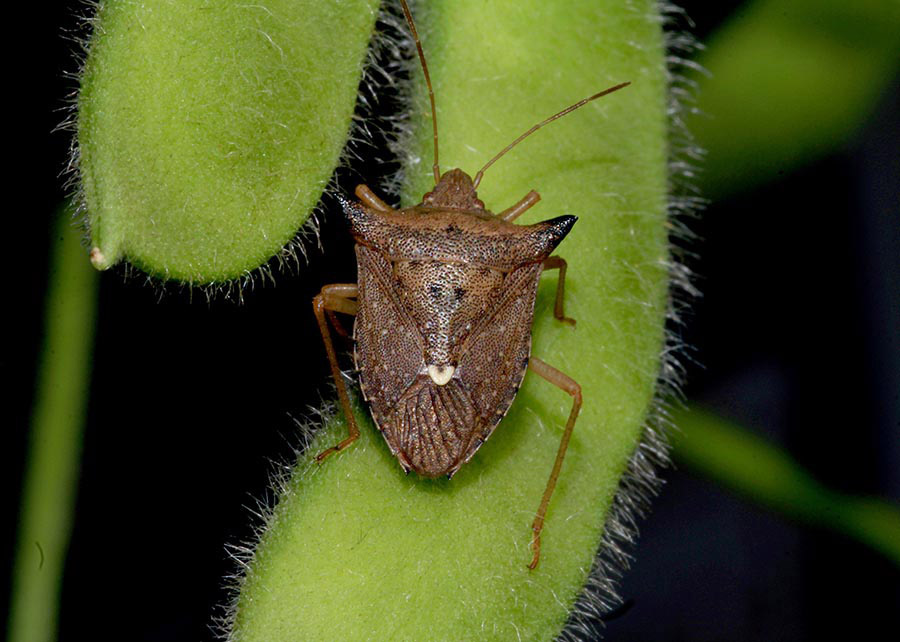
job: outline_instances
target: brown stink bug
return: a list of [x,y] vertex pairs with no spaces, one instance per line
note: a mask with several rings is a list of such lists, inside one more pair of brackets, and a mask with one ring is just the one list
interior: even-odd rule
[[359,202],[340,199],[356,243],[358,283],[326,285],[314,299],[314,308],[349,431],[347,439],[317,455],[318,462],[349,446],[359,435],[326,321],[345,334],[334,313],[354,314],[354,358],[362,394],[369,404],[374,421],[402,468],[426,477],[451,476],[475,454],[509,410],[528,368],[568,393],[575,399],[532,528],[533,570],[539,561],[541,528],[582,402],[580,385],[565,374],[531,355],[531,329],[538,281],[543,270],[559,269],[554,315],[558,320],[574,325],[563,313],[566,260],[550,254],[571,229],[577,217],[563,216],[532,225],[518,226],[512,222],[541,199],[535,190],[497,215],[486,209],[475,193],[485,171],[498,159],[541,126],[630,83],[616,85],[579,102],[535,125],[490,160],[473,178],[457,168],[440,175],[435,101],[424,55],[406,0],[401,3],[413,36],[429,92],[434,130],[434,188],[419,205],[395,211],[363,184],[355,189]]

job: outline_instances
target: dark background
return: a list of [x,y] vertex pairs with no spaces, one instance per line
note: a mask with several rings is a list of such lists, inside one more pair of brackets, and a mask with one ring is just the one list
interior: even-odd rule
[[[302,275],[281,274],[276,284],[246,292],[244,305],[157,289],[115,270],[102,275],[94,369],[75,524],[62,595],[61,639],[209,640],[211,615],[225,599],[221,578],[235,569],[223,546],[250,537],[248,506],[265,494],[272,461],[290,460],[297,437],[292,417],[302,417],[328,390],[326,364],[309,305],[321,283],[354,280],[350,239],[334,214],[322,225],[327,257],[313,247]],[[898,84],[864,130],[840,152],[755,191],[712,205],[694,225],[702,258],[692,263],[702,292],[685,334],[692,349],[686,393],[780,444],[824,482],[838,490],[900,499],[900,442],[898,438],[900,267]],[[621,589],[629,607],[607,625],[607,638],[615,640],[799,640],[869,637],[885,626],[897,631],[900,573],[883,558],[842,537],[792,523],[742,501],[688,471],[669,470],[666,487],[642,529],[637,558]],[[50,132],[60,122],[76,47],[62,36],[77,24],[72,3],[27,4],[7,9],[10,38],[6,76],[12,176],[7,182],[7,260],[2,313],[6,343],[0,354],[4,431],[0,467],[4,519],[0,528],[0,608],[5,616],[18,501],[40,341],[52,214],[65,196],[59,176],[66,159],[69,135]],[[684,2],[702,39],[739,4]],[[369,183],[389,167],[357,167]],[[349,191],[357,179],[348,172],[341,181]]]

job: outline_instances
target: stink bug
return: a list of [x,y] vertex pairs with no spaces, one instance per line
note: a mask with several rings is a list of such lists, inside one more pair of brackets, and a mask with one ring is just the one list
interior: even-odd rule
[[406,0],[401,4],[415,42],[429,92],[434,132],[434,187],[418,205],[395,211],[363,184],[355,189],[359,203],[339,197],[356,243],[358,283],[325,285],[312,302],[350,433],[346,439],[316,456],[317,462],[348,447],[359,435],[328,328],[329,319],[339,333],[346,334],[334,313],[354,315],[354,359],[363,398],[368,402],[375,423],[403,469],[427,477],[452,476],[491,435],[511,405],[528,368],[573,396],[573,405],[561,439],[555,462],[532,525],[532,570],[539,562],[541,530],[582,401],[580,384],[562,372],[530,355],[532,322],[538,282],[543,270],[559,269],[554,317],[574,326],[575,321],[564,316],[565,259],[550,255],[575,224],[575,216],[562,216],[532,225],[518,226],[512,222],[541,199],[535,190],[498,215],[486,209],[476,191],[486,169],[535,130],[591,101],[629,85],[623,82],[574,104],[532,127],[485,164],[473,178],[458,168],[440,174],[435,101],[425,57]]

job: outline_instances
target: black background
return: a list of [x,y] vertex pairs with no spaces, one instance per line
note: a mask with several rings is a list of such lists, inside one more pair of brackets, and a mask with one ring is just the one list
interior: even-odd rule
[[[156,289],[114,270],[101,276],[98,334],[75,525],[63,588],[60,639],[210,640],[213,609],[225,599],[222,577],[234,569],[223,546],[250,536],[247,506],[265,494],[272,460],[289,460],[297,436],[293,420],[328,393],[326,364],[309,305],[321,283],[354,280],[349,238],[336,215],[322,225],[327,256],[311,247],[307,277],[281,273],[276,284],[248,292],[243,305]],[[704,296],[697,303],[685,337],[693,349],[686,394],[765,434],[835,490],[900,498],[900,442],[898,434],[900,277],[898,92],[896,83],[862,133],[840,152],[751,193],[711,205],[694,227],[701,239],[694,265]],[[667,486],[643,526],[636,562],[621,588],[631,607],[607,625],[609,640],[796,640],[869,636],[887,625],[897,631],[900,573],[883,558],[840,536],[796,525],[748,504],[684,470],[666,471]],[[0,357],[4,425],[0,472],[4,520],[0,529],[3,587],[0,592],[5,613],[28,424],[40,343],[52,214],[64,196],[60,178],[69,142],[66,134],[50,133],[61,119],[76,47],[61,36],[77,23],[72,3],[28,3],[6,9],[10,31],[6,63],[8,167],[5,245],[13,254],[5,263],[2,315],[6,342]],[[725,19],[738,3],[686,3],[701,39]],[[358,167],[368,181],[390,167]]]

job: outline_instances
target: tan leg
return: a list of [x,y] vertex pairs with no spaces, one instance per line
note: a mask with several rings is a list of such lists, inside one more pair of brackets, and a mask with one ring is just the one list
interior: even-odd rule
[[325,297],[325,303],[324,310],[337,333],[344,338],[349,339],[350,335],[344,328],[335,313],[338,312],[355,316],[357,312],[357,305],[354,300],[357,296],[358,291],[356,284],[330,284],[323,287],[320,294]]
[[358,438],[359,432],[353,413],[345,383],[342,377],[326,320],[326,314],[332,318],[334,311],[352,315],[357,314],[357,302],[353,299],[358,296],[358,288],[356,284],[331,284],[323,287],[320,293],[314,297],[313,302],[314,311],[323,340],[333,376],[338,392],[339,399],[348,424],[349,436],[338,444],[316,455],[316,461],[320,462],[333,453],[343,450]]
[[326,311],[338,312],[353,316],[357,315],[357,304],[355,300],[358,296],[358,286],[354,283],[349,284],[330,284],[323,286],[320,292],[320,296],[324,297]]
[[334,311],[326,308],[325,312],[334,330],[344,339],[351,339],[350,335],[342,324]]
[[575,320],[564,316],[564,296],[565,280],[567,268],[567,262],[562,258],[558,256],[552,256],[543,261],[543,270],[559,269],[559,274],[554,311],[554,317],[563,322],[573,326],[577,323]]
[[369,188],[365,184],[360,184],[355,188],[355,193],[362,203],[371,208],[381,212],[390,212],[394,210],[383,201]]
[[549,502],[556,485],[574,426],[582,405],[581,387],[577,382],[567,375],[537,358],[531,357],[529,364],[529,368],[542,377],[571,395],[574,399],[571,411],[561,439],[554,464],[532,526],[533,535],[532,540],[533,557],[528,567],[533,570],[539,562],[541,542],[540,538]]
[[536,191],[532,190],[516,204],[498,214],[499,218],[505,221],[510,222],[514,220],[519,216],[526,211],[540,200],[540,196]]

